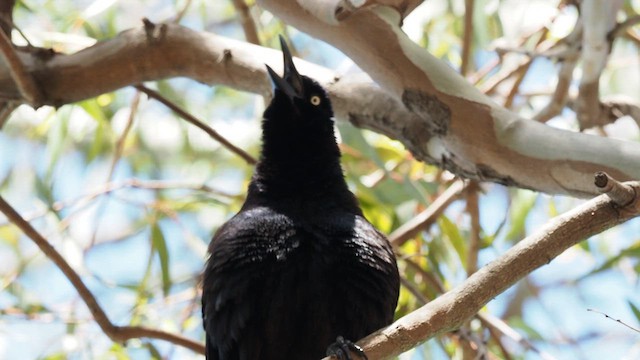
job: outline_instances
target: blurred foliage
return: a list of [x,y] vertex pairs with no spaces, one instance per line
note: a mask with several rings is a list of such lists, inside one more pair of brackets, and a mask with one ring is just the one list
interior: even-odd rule
[[[0,132],[0,191],[64,255],[96,295],[114,323],[121,325],[144,325],[203,340],[200,317],[198,284],[208,242],[215,229],[240,209],[253,168],[161,105],[128,88],[56,109],[19,107]],[[640,322],[637,273],[640,269],[640,224],[634,222],[587,240],[494,301],[482,311],[502,319],[541,351],[559,358],[619,358],[638,350],[638,335],[584,311],[587,307],[597,307],[631,323]],[[0,219],[0,359],[187,359],[199,357],[188,350],[161,341],[142,339],[115,345],[103,334],[64,277],[17,228]],[[32,44],[70,54],[139,24],[143,15],[154,21],[174,21],[179,13],[181,25],[239,39],[245,38],[231,1],[177,0],[117,1],[23,0],[15,8],[14,21]],[[451,174],[416,161],[397,141],[338,122],[345,175],[370,222],[389,234],[428,207],[455,180]],[[396,317],[401,317],[464,281],[470,251],[471,219],[463,198],[453,203],[438,220],[396,250],[403,281]],[[546,26],[548,40],[560,40],[569,30],[577,15],[574,8],[551,1],[514,1],[476,0],[470,76],[481,87],[508,71],[521,54],[508,54],[499,59],[492,49],[498,43],[534,45]],[[575,200],[485,184],[480,199],[479,266],[489,262],[552,217],[580,203]],[[226,138],[255,156],[259,153],[260,117],[265,104],[261,98],[222,87],[211,88],[186,79],[171,79],[147,84],[221,133]],[[464,0],[428,0],[405,21],[404,29],[412,39],[455,68],[461,64]],[[554,87],[556,65],[548,59],[536,59],[515,97],[513,108],[526,116],[545,105]],[[325,45],[286,25],[249,1],[263,44],[276,47],[278,33],[286,34],[297,53],[336,64],[345,59],[318,56]],[[621,83],[621,78],[638,76],[638,43],[622,37],[611,56],[616,60],[606,69],[602,92],[625,92],[637,99],[637,84]],[[506,333],[497,333],[474,321],[465,327],[495,358],[535,359],[541,356]],[[463,358],[463,345],[471,338],[456,334],[444,334],[413,351],[406,358]],[[511,75],[489,94],[501,104],[510,92],[515,77]],[[621,19],[637,16],[639,1],[626,1]],[[555,126],[575,128],[575,116],[570,113],[558,118]],[[638,131],[606,129],[638,140]],[[493,62],[495,67],[477,75]],[[25,42],[17,33],[13,41]],[[613,349],[602,357],[602,348]]]

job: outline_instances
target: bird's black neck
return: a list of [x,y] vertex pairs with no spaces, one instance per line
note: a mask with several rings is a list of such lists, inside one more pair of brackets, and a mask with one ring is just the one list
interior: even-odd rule
[[329,134],[315,134],[319,136],[296,136],[300,134],[287,134],[286,140],[282,135],[269,133],[269,129],[264,129],[262,154],[251,182],[247,199],[247,203],[259,203],[268,199],[284,205],[296,208],[325,206],[336,207],[359,214],[361,213],[355,198],[349,190],[344,178],[340,162],[340,152],[333,135],[333,131]]

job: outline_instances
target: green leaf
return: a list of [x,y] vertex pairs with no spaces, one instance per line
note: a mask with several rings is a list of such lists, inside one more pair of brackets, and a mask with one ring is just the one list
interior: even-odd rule
[[438,218],[438,223],[445,238],[448,239],[451,244],[458,254],[459,259],[462,263],[466,263],[467,256],[466,252],[467,252],[466,242],[459,230],[457,225],[451,221],[445,216],[443,215]]
[[384,169],[384,163],[374,148],[367,140],[364,134],[365,130],[360,130],[349,124],[338,123],[337,126],[344,143],[359,151],[364,158],[374,162],[379,168]]
[[640,321],[640,309],[630,301],[628,301],[628,303],[631,308],[631,309],[635,316],[639,323]]
[[506,235],[506,240],[511,241],[521,240],[525,233],[525,225],[528,215],[535,205],[537,198],[538,198],[537,193],[526,190],[518,190],[512,198],[509,224],[510,226],[507,234]]
[[164,358],[162,356],[156,347],[151,343],[149,342],[145,342],[144,345],[148,350],[150,355],[150,358],[154,360],[159,360]]
[[629,257],[633,257],[640,258],[640,241],[637,241],[628,248],[623,250],[616,255],[608,259],[600,266],[596,268],[590,272],[580,277],[578,281],[582,280],[590,276],[595,274],[612,268],[616,264],[623,258]]
[[153,251],[157,253],[160,261],[161,270],[162,274],[162,282],[163,292],[164,296],[167,296],[171,287],[171,280],[169,266],[169,255],[166,243],[166,240],[160,227],[157,222],[153,222],[151,230],[151,236]]
[[45,360],[65,360],[67,359],[67,355],[65,353],[61,352],[60,353],[56,353],[49,355],[46,356],[41,359]]
[[121,360],[127,360],[131,358],[128,355],[124,346],[114,342],[108,352],[111,357],[109,357],[110,359]]
[[55,201],[53,194],[52,185],[47,181],[39,176],[36,176],[34,186],[35,184],[36,195],[41,199],[47,204],[50,205],[54,203]]

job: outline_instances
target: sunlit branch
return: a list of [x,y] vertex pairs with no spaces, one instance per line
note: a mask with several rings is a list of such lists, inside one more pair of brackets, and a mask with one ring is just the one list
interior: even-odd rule
[[[474,315],[491,300],[531,272],[549,263],[568,248],[593,235],[640,215],[640,199],[636,195],[629,204],[622,207],[614,202],[606,195],[601,195],[553,219],[534,233],[519,242],[501,256],[476,272],[454,289],[435,299],[424,306],[358,342],[372,359],[386,359],[404,352],[437,335],[457,328]],[[640,186],[639,182],[624,183],[634,188],[636,194]]]

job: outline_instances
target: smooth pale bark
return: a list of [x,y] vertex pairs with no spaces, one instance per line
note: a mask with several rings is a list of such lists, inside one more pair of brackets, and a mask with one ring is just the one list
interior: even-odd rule
[[464,177],[554,193],[562,193],[577,196],[587,196],[593,194],[591,181],[593,173],[600,170],[607,171],[615,177],[624,180],[640,178],[640,167],[637,162],[640,157],[640,145],[635,142],[626,142],[556,129],[522,117],[499,106],[468,83],[452,69],[412,42],[399,27],[401,15],[393,9],[381,6],[356,12],[337,25],[324,22],[304,9],[295,1],[259,0],[261,5],[288,23],[337,47],[351,58],[387,91],[401,101],[408,109],[419,117],[422,128],[430,130],[420,137],[423,143],[413,144],[414,154],[419,158],[438,165]]
[[[595,195],[590,181],[594,172],[604,171],[621,180],[640,178],[640,144],[559,130],[521,117],[498,106],[470,85],[450,68],[410,41],[396,25],[397,13],[382,7],[358,11],[336,26],[323,23],[304,11],[294,2],[264,1],[264,5],[289,22],[335,45],[349,55],[384,88],[379,87],[366,77],[337,79],[331,70],[303,61],[297,61],[301,73],[311,75],[326,85],[332,98],[337,117],[401,141],[416,158],[445,168],[460,176],[546,192],[585,197]],[[170,24],[148,25],[124,31],[116,37],[73,54],[66,55],[43,52],[18,52],[25,67],[35,79],[42,93],[41,101],[33,106],[45,104],[60,106],[141,82],[174,77],[188,77],[204,83],[230,86],[242,90],[270,96],[271,87],[263,64],[268,63],[278,71],[282,62],[278,51]],[[6,65],[0,64],[0,97],[21,101],[20,94]]]

